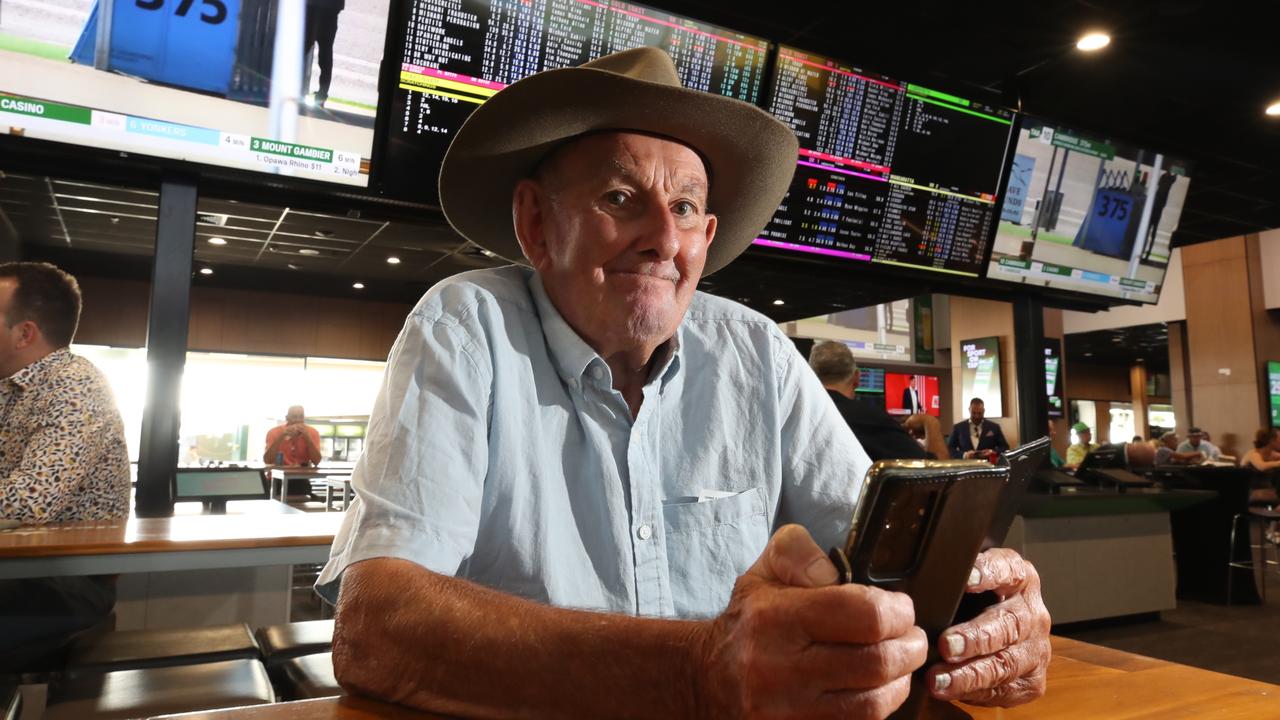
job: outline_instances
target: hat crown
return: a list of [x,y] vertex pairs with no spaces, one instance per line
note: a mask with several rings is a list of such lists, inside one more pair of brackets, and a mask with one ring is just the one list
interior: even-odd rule
[[580,67],[607,72],[639,80],[677,87],[682,87],[677,70],[671,57],[660,49],[652,47],[641,47],[610,54],[584,64]]

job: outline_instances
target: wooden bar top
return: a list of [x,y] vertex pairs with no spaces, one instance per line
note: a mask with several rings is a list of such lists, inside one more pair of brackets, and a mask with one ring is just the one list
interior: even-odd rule
[[[1110,720],[1166,720],[1170,718],[1213,718],[1220,720],[1280,718],[1280,687],[1056,637],[1053,641],[1054,657],[1049,670],[1047,695],[1038,701],[1013,709],[965,707],[975,720],[1078,720],[1082,718],[1106,718]],[[341,697],[181,715],[181,720],[365,720],[373,718],[431,718],[436,716],[355,697]]]
[[22,527],[0,532],[0,560],[16,558],[40,558],[137,553],[291,547],[330,545],[342,521],[343,513],[263,513],[215,515],[181,515],[163,518],[130,518],[126,521],[71,523]]

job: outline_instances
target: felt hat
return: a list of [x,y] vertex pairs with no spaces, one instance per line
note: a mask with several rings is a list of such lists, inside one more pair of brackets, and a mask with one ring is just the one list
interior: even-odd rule
[[628,130],[668,137],[695,149],[705,161],[709,175],[708,210],[719,218],[715,239],[708,248],[704,276],[722,268],[744,251],[772,216],[786,192],[796,168],[798,142],[791,128],[753,105],[719,95],[683,88],[673,60],[660,49],[644,47],[612,54],[576,67],[549,70],[526,77],[501,90],[472,113],[453,139],[440,168],[439,199],[446,218],[465,238],[507,260],[527,264],[516,238],[512,218],[512,195],[517,181],[530,175],[542,158],[565,141],[597,130]]

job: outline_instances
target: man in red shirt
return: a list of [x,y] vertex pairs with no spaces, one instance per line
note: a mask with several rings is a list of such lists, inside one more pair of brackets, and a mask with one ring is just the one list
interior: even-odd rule
[[[295,405],[288,409],[285,423],[270,429],[266,436],[266,449],[263,456],[264,463],[271,465],[281,465],[290,467],[317,465],[321,462],[320,437],[316,429],[305,424],[305,414],[303,406]],[[282,454],[284,462],[278,462]]]

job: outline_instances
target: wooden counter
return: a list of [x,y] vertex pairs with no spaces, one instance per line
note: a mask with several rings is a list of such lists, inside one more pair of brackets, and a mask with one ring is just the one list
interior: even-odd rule
[[[975,720],[1078,720],[1082,718],[1106,718],[1110,720],[1164,720],[1168,718],[1214,718],[1218,720],[1251,720],[1280,717],[1280,687],[1126,653],[1062,638],[1053,638],[1055,656],[1049,671],[1049,690],[1044,698],[1025,706],[1008,710],[966,707]],[[345,697],[182,715],[183,720],[364,720],[372,718],[429,718],[435,716],[358,698]]]
[[107,574],[282,565],[323,562],[344,515],[336,513],[265,512],[221,515],[181,515],[165,518],[131,518],[121,522],[71,523],[29,527],[0,532],[0,579],[68,575]]

